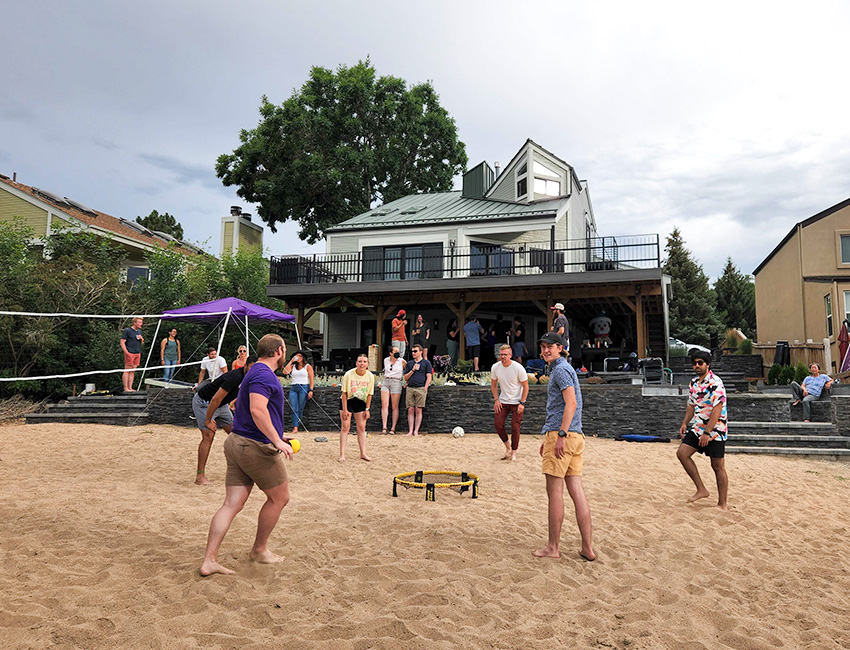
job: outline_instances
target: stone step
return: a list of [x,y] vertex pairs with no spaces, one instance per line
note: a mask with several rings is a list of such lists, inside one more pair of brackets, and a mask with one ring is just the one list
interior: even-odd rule
[[836,435],[836,426],[830,422],[781,422],[735,421],[727,423],[729,432],[739,435],[746,435],[783,434],[800,436],[819,435]]
[[93,403],[85,402],[76,402],[53,404],[47,406],[47,412],[58,413],[86,411],[97,412],[126,412],[131,411],[135,412],[144,410],[146,406],[146,402],[143,401],[139,402]]
[[130,403],[145,403],[147,399],[147,392],[137,392],[129,395],[128,394],[111,396],[110,395],[96,396],[80,395],[82,396],[72,396],[67,398],[68,402],[97,404],[102,403],[107,404]]
[[839,460],[850,461],[850,449],[838,449],[803,447],[796,448],[786,447],[729,446],[726,446],[725,451],[729,454],[754,454],[771,455],[795,457],[805,457],[832,460]]
[[[810,403],[811,407],[811,421],[831,421],[832,413],[831,404],[831,400],[819,400]],[[790,406],[791,421],[803,421],[803,409],[802,404],[794,406]]]
[[85,423],[107,424],[121,426],[144,425],[149,421],[149,413],[140,411],[134,412],[90,412],[83,411],[71,413],[31,413],[25,415],[27,424],[50,423],[80,424]]
[[727,445],[731,444],[736,446],[757,447],[812,448],[850,449],[850,437],[842,436],[798,435],[780,435],[764,434],[760,435],[742,434],[735,434],[729,433],[727,441]]

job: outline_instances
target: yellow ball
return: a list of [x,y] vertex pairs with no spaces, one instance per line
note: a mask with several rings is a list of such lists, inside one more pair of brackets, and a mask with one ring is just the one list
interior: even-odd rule
[[297,453],[300,449],[301,448],[301,444],[299,440],[297,439],[292,439],[288,442],[292,448],[293,453]]

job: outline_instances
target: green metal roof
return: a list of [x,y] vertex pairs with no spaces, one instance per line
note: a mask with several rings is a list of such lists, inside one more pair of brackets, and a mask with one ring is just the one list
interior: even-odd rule
[[482,198],[473,198],[463,197],[461,190],[451,192],[409,195],[356,216],[327,230],[327,232],[341,232],[358,229],[425,225],[468,221],[486,218],[493,219],[548,215],[554,214],[565,205],[569,197],[565,197],[525,204]]

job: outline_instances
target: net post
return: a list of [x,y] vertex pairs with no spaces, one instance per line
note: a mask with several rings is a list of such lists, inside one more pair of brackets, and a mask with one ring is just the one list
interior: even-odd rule
[[415,473],[415,477],[414,478],[415,482],[419,483],[423,482],[423,471],[418,469]]
[[[467,472],[462,472],[461,475],[461,482],[464,483],[468,481],[469,480]],[[464,485],[460,487],[460,492],[461,494],[469,490],[469,486],[465,485]]]
[[426,501],[435,501],[435,485],[432,483],[427,483],[426,486]]
[[398,497],[397,488],[398,483],[397,482],[397,478],[393,478],[393,487],[392,496],[394,497]]

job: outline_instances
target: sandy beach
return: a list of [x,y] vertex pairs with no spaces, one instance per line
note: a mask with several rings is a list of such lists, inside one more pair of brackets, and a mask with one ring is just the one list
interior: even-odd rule
[[[675,649],[850,648],[850,534],[850,465],[824,461],[747,456],[728,457],[731,513],[718,512],[711,499],[685,505],[693,489],[674,456],[675,444],[636,444],[591,438],[586,445],[584,483],[592,508],[597,562],[581,561],[573,511],[567,510],[560,560],[534,559],[529,552],[546,541],[545,481],[540,473],[536,436],[523,436],[517,463],[498,461],[504,446],[494,435],[404,437],[371,435],[371,465],[356,459],[356,439],[350,438],[348,463],[337,463],[337,433],[323,444],[302,433],[303,449],[289,465],[292,496],[269,545],[289,560],[276,566],[257,566],[247,559],[263,494],[256,489],[224,541],[219,560],[238,575],[201,578],[198,573],[209,521],[224,497],[223,435],[217,437],[207,470],[212,486],[193,486],[198,431],[166,426],[139,427],[14,425],[0,428],[0,634],[3,648],[221,648],[354,649],[559,648]],[[479,500],[442,488],[433,503],[418,489],[391,496],[393,475],[418,469],[462,469],[481,476]],[[697,462],[714,496],[713,476],[706,458]]]

